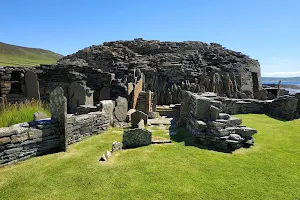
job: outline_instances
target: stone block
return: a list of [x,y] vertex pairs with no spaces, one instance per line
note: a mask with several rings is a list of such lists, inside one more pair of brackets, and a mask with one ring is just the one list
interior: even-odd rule
[[229,120],[230,119],[230,115],[225,113],[220,113],[219,115],[219,119]]
[[114,102],[111,100],[104,100],[100,101],[100,103],[101,111],[105,112],[107,114],[111,125],[113,124],[113,116],[114,106]]
[[11,136],[11,143],[17,143],[25,141],[29,138],[28,133],[22,133],[24,134],[15,135]]
[[214,106],[211,106],[210,109],[210,120],[214,121],[218,119],[219,118],[220,110],[220,109]]
[[131,129],[127,130],[124,130],[123,139],[123,147],[126,148],[132,148],[149,145],[150,144],[152,143],[152,134],[150,131],[141,129]]
[[111,152],[107,150],[108,151],[104,151],[106,152],[101,156],[100,161],[108,161],[109,159],[112,155],[112,153]]
[[235,130],[236,134],[238,134],[243,137],[250,137],[254,135],[256,132],[257,134],[257,130],[256,130],[252,128],[245,127],[241,127]]
[[34,121],[36,121],[48,118],[47,114],[46,114],[42,112],[35,112],[34,115]]
[[128,109],[128,103],[126,98],[119,96],[116,100],[116,105],[114,109],[114,117],[120,122],[124,122],[126,120]]
[[10,143],[11,139],[10,141],[10,137],[3,137],[1,138],[0,139],[0,145],[4,145],[5,144]]
[[[143,119],[141,119],[137,126],[137,128],[142,129],[146,128],[145,127],[145,123]],[[133,128],[135,128],[134,126]]]
[[146,125],[148,121],[148,117],[147,114],[146,114],[141,111],[137,111],[139,110],[135,111],[135,112],[131,114],[131,124],[133,128],[137,128],[139,123],[140,123],[141,120],[143,120]]
[[123,146],[123,144],[121,142],[115,141],[112,143],[112,153],[122,150]]
[[128,109],[127,116],[126,122],[127,120],[127,122],[131,122],[131,114],[135,112],[137,110],[135,109],[130,109],[129,111]]
[[28,131],[29,140],[30,139],[34,139],[43,137],[42,136],[42,130],[30,128]]

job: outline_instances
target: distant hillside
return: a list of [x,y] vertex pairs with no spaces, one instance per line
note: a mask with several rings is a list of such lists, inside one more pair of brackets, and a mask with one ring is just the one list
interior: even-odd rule
[[40,64],[53,64],[63,56],[61,55],[47,50],[36,48],[31,48],[18,46],[7,44],[0,42],[0,66],[37,66]]
[[262,82],[279,82],[277,81],[282,80],[282,82],[300,82],[300,77],[290,77],[286,78],[270,77],[262,77]]

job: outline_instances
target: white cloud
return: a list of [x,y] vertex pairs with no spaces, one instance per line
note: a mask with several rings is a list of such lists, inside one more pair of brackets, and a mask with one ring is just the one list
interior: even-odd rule
[[272,59],[276,60],[278,58],[275,57]]
[[294,76],[298,76],[300,75],[300,71],[296,71],[294,72],[275,72],[267,73],[263,73],[263,76],[292,76],[290,77]]
[[289,62],[289,60],[284,60],[284,62]]

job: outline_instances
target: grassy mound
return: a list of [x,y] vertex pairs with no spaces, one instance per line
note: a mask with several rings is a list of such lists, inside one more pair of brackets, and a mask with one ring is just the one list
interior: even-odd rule
[[41,49],[24,47],[17,46],[3,43],[0,42],[0,66],[37,66],[41,64],[52,64],[57,63],[55,62],[63,56],[50,51],[49,51]]
[[34,113],[38,111],[39,111],[43,112],[49,116],[50,116],[50,113],[48,109],[45,105],[41,104],[41,102],[32,100],[34,101],[26,101],[25,103],[19,104],[12,104],[6,105],[4,109],[0,111],[0,127],[6,127],[19,123],[32,121],[34,118]]
[[[259,131],[255,136],[255,145],[248,149],[241,149],[229,154],[206,150],[184,145],[184,130],[179,131],[172,144],[160,145],[152,145],[135,149],[125,150],[114,155],[108,163],[102,163],[98,161],[104,151],[111,148],[111,143],[116,140],[121,141],[122,135],[122,129],[112,129],[101,135],[97,135],[70,146],[69,151],[30,159],[12,166],[0,168],[0,199],[207,199],[300,199],[300,193],[300,119],[288,122],[282,122],[263,115],[240,115],[243,119],[245,125],[255,128]],[[170,137],[162,130],[153,130],[154,137]]]

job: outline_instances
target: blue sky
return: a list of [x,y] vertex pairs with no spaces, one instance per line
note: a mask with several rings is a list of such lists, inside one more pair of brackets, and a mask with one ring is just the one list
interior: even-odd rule
[[105,41],[124,40],[138,38],[174,41],[182,41],[191,40],[220,43],[227,48],[242,52],[260,61],[263,76],[300,76],[300,0],[164,0],[143,0],[87,0],[83,1],[73,0],[1,0],[0,5],[1,9],[0,16],[0,41],[2,42],[24,46],[44,48],[65,55],[73,53],[85,47],[95,44],[100,44]]

